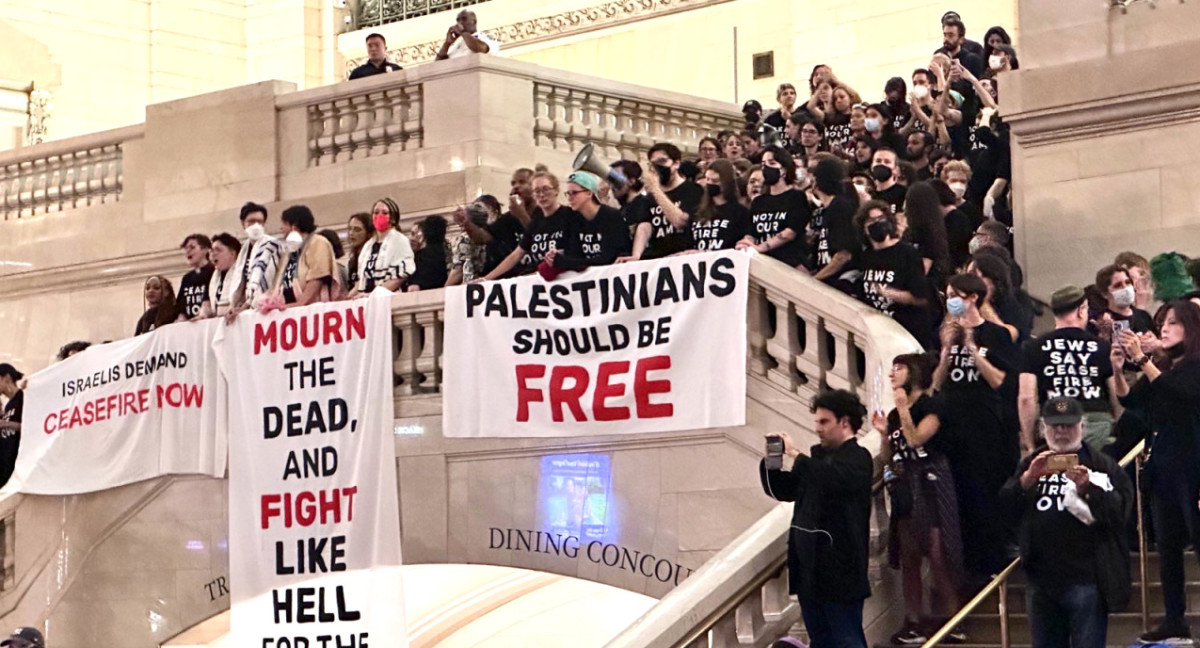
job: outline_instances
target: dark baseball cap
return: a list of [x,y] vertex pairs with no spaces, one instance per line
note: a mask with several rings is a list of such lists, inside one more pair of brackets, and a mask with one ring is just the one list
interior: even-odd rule
[[1041,414],[1045,423],[1049,425],[1072,425],[1081,421],[1084,415],[1083,407],[1077,400],[1065,397],[1057,397],[1048,400],[1043,406]]
[[43,635],[38,629],[31,627],[22,627],[16,629],[9,637],[0,643],[0,647],[7,646],[15,646],[23,648],[27,646],[32,646],[38,648],[45,648],[45,643]]
[[1060,288],[1052,293],[1050,303],[1052,312],[1059,314],[1070,312],[1079,307],[1086,299],[1086,292],[1081,288],[1074,285],[1069,285]]
[[758,112],[762,112],[763,108],[761,104],[756,100],[750,100],[745,102],[743,106],[742,111],[744,113],[752,111]]
[[11,378],[14,382],[22,379],[25,376],[12,365],[8,363],[0,363],[0,377],[6,376]]

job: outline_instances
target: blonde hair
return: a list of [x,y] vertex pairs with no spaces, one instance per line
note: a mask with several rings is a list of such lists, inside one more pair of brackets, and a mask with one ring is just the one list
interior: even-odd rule
[[558,190],[560,185],[559,180],[556,176],[548,171],[539,171],[533,175],[530,181],[531,186],[533,181],[539,178],[543,178],[547,179],[555,190]]
[[796,89],[794,85],[790,83],[782,83],[777,87],[776,98],[778,102],[781,98],[784,91],[785,90],[789,89],[796,93]]
[[945,164],[941,172],[941,179],[945,180],[950,172],[957,172],[965,174],[968,182],[972,176],[972,172],[969,164],[962,160],[951,160]]

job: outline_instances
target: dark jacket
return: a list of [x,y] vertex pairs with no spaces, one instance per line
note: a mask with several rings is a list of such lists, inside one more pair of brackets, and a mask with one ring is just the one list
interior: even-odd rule
[[[1093,534],[1093,571],[1098,589],[1110,613],[1121,611],[1129,603],[1131,588],[1129,550],[1124,526],[1129,518],[1135,495],[1130,479],[1116,461],[1104,453],[1090,449],[1085,445],[1080,454],[1080,463],[1092,471],[1108,474],[1114,490],[1106,492],[1094,486],[1086,488],[1081,497],[1087,503],[1095,521],[1088,529]],[[1035,457],[1047,448],[1043,445],[1021,461],[1015,474],[1006,482],[999,495],[1000,505],[1010,520],[1019,520],[1018,541],[1022,558],[1029,556],[1031,544],[1030,513],[1036,505],[1038,495],[1036,486],[1026,490],[1020,485],[1020,478]],[[1063,547],[1063,551],[1075,551],[1076,547]]]
[[368,61],[354,69],[349,76],[347,80],[353,80],[385,73],[393,71],[398,71],[403,68],[399,65],[386,60],[382,66],[377,67],[368,60]]
[[873,463],[869,452],[850,439],[835,449],[827,450],[818,445],[812,447],[810,456],[798,456],[791,471],[769,470],[760,461],[760,476],[764,491],[778,501],[795,502],[788,544],[789,591],[800,599],[824,602],[855,602],[871,596],[867,573]]

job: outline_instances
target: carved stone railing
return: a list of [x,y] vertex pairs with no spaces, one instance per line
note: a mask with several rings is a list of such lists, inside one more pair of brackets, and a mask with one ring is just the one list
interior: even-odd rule
[[423,86],[418,83],[379,89],[364,93],[345,96],[307,106],[309,165],[316,166],[383,155],[422,147],[424,134],[423,125]]
[[119,201],[123,190],[124,141],[140,134],[140,127],[131,127],[5,153],[0,156],[0,214],[7,220]]
[[588,142],[594,143],[602,155],[610,159],[638,159],[654,142],[669,141],[687,151],[694,151],[703,137],[716,134],[723,130],[738,130],[744,127],[744,121],[727,113],[705,112],[690,108],[628,98],[587,89],[549,83],[539,82],[534,84],[534,104],[535,110],[534,141],[536,146],[575,152]]

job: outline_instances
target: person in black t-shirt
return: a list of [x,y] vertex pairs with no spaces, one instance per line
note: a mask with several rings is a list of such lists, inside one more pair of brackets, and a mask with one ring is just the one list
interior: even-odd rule
[[[1111,458],[1083,443],[1082,407],[1070,398],[1058,398],[1048,401],[1042,411],[1047,443],[1036,455],[1026,458],[999,494],[1006,516],[1018,520],[1021,563],[1028,578],[1026,601],[1034,646],[1059,646],[1075,648],[1101,648],[1105,647],[1109,612],[1122,610],[1130,598],[1129,550],[1124,533],[1134,499],[1134,488],[1124,470]],[[1077,464],[1065,470],[1057,470],[1051,462],[1065,455]]]
[[929,163],[929,154],[933,151],[936,144],[936,138],[930,132],[915,132],[909,134],[906,141],[906,160],[912,164],[917,174],[918,180],[925,181],[933,178]]
[[895,150],[888,148],[877,148],[873,154],[870,171],[875,183],[874,195],[876,199],[886,202],[891,208],[893,213],[902,211],[907,190],[905,186],[898,183],[899,175],[899,159]]
[[[1154,332],[1154,323],[1151,314],[1135,306],[1136,293],[1133,281],[1128,270],[1116,265],[1108,265],[1101,269],[1095,277],[1095,288],[1104,295],[1106,301],[1105,310],[1092,316],[1090,329],[1101,338],[1112,340],[1111,333],[1114,323],[1119,322],[1118,327],[1127,328],[1138,334]],[[1157,346],[1151,343],[1150,351],[1156,350]],[[1150,336],[1142,336],[1144,345]]]
[[146,309],[136,324],[135,336],[150,332],[168,324],[176,321],[178,314],[173,288],[169,280],[162,276],[150,276],[144,284],[144,302]]
[[918,645],[928,640],[921,622],[924,612],[922,574],[922,563],[928,558],[931,581],[930,611],[936,617],[948,618],[957,610],[957,590],[962,574],[962,548],[957,499],[944,436],[940,434],[943,399],[932,394],[932,367],[928,354],[903,354],[894,359],[889,377],[896,407],[885,417],[881,410],[873,413],[872,424],[887,440],[888,462],[884,479],[891,505],[888,541],[888,561],[890,566],[901,569],[905,612],[905,624],[892,638],[891,645]]
[[671,143],[659,143],[652,146],[648,155],[653,172],[642,175],[642,181],[652,201],[646,221],[639,223],[634,240],[632,258],[637,259],[651,259],[664,257],[687,249],[687,223],[698,209],[703,190],[695,183],[687,180],[678,173],[683,153]]
[[766,116],[763,122],[781,131],[785,128],[787,119],[796,108],[797,94],[795,86],[790,83],[784,83],[779,85],[776,96],[779,103],[779,108]]
[[735,169],[729,160],[716,160],[705,170],[705,195],[702,199],[697,215],[689,223],[689,249],[700,251],[722,250],[733,249],[750,231],[749,210],[739,202]]
[[856,209],[856,201],[844,194],[850,190],[844,184],[845,166],[841,161],[833,159],[822,159],[812,169],[813,183],[812,192],[819,206],[813,211],[809,237],[813,250],[809,267],[814,278],[852,294],[858,277],[857,262],[860,251],[860,243],[852,222]]
[[803,266],[808,254],[804,237],[810,218],[810,211],[805,194],[793,188],[796,177],[796,166],[791,156],[782,147],[772,146],[764,149],[762,171],[764,178],[764,193],[753,200],[749,208],[751,229],[738,246],[743,249],[749,247],[793,267]]
[[926,349],[936,348],[933,324],[934,313],[929,304],[929,287],[920,255],[912,246],[900,240],[895,214],[881,201],[871,201],[861,206],[854,219],[855,229],[867,242],[868,247],[862,254],[860,268],[862,272],[859,283],[858,299],[892,317],[908,331]]
[[631,242],[628,229],[620,212],[614,208],[600,203],[599,195],[601,180],[594,174],[584,171],[576,171],[569,175],[566,192],[568,202],[578,217],[562,248],[549,251],[545,257],[553,267],[564,270],[583,270],[589,267],[614,264],[617,259],[630,254]]
[[23,374],[10,364],[0,362],[0,394],[6,398],[6,403],[0,414],[0,487],[7,483],[13,472],[19,448],[23,413],[23,391],[19,386],[20,381],[24,378]]
[[963,47],[965,40],[965,26],[960,19],[949,18],[942,21],[942,28],[944,43],[941,50],[968,69],[976,76],[981,76],[984,71],[984,63],[980,54],[974,53]]
[[435,215],[427,217],[418,223],[410,239],[415,249],[413,273],[405,280],[404,287],[405,292],[413,292],[421,290],[429,290],[444,287],[447,281],[449,272],[448,265],[446,236],[447,222],[443,217]]
[[468,218],[465,209],[461,215],[456,213],[455,221],[470,237],[473,242],[486,245],[485,262],[478,276],[487,275],[505,260],[520,244],[531,219],[529,210],[534,209],[535,203],[531,184],[534,173],[531,169],[521,168],[515,171],[510,179],[509,211],[483,226],[479,226]]
[[999,515],[996,498],[1000,488],[1014,471],[1019,457],[1018,431],[1006,425],[1006,403],[1000,392],[1007,377],[1017,366],[1017,348],[1006,329],[984,319],[978,310],[987,293],[987,286],[978,276],[960,273],[949,280],[947,289],[946,316],[940,331],[941,352],[933,383],[946,400],[941,429],[953,443],[950,459],[957,488],[963,531],[965,567],[977,579],[985,581],[1008,563],[1005,547],[1010,530]]
[[907,225],[903,233],[904,240],[912,244],[921,257],[925,273],[934,291],[944,290],[945,281],[952,272],[952,268],[949,257],[946,228],[937,188],[931,182],[918,182],[910,187],[907,193],[904,208],[904,215]]
[[1022,370],[1019,379],[1018,408],[1020,412],[1022,455],[1030,454],[1037,442],[1034,429],[1040,407],[1054,397],[1069,397],[1081,403],[1087,420],[1084,440],[1094,449],[1099,450],[1107,444],[1112,431],[1114,415],[1119,416],[1120,405],[1116,401],[1109,344],[1083,329],[1087,322],[1088,307],[1085,291],[1075,286],[1067,286],[1054,292],[1051,297],[1051,307],[1055,321],[1055,331],[1028,341],[1023,346]]
[[370,76],[401,70],[401,66],[392,62],[387,59],[387,49],[385,37],[378,33],[371,33],[366,38],[366,46],[368,54],[368,60],[362,65],[355,68],[350,74],[348,80],[353,80]]
[[192,234],[185,238],[180,247],[184,250],[185,258],[190,269],[181,280],[178,294],[175,301],[179,311],[178,321],[194,320],[200,315],[203,303],[209,299],[209,287],[213,271],[209,256],[211,245],[210,238],[202,234]]
[[634,160],[623,160],[614,161],[609,167],[619,172],[625,177],[626,181],[623,185],[613,185],[613,195],[620,206],[621,213],[630,231],[631,238],[635,235],[639,224],[650,220],[650,210],[654,202],[646,195],[642,179],[643,173],[641,165]]
[[574,229],[579,216],[572,209],[560,203],[559,182],[556,176],[547,172],[541,172],[534,175],[532,187],[536,208],[533,213],[531,223],[526,229],[520,244],[495,268],[481,279],[492,280],[512,275],[528,274],[535,271],[550,249],[563,248],[569,235]]

